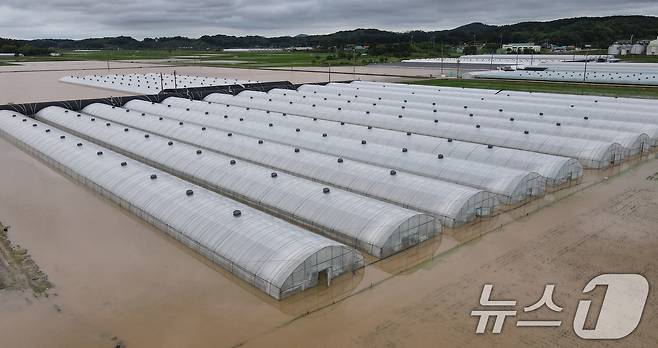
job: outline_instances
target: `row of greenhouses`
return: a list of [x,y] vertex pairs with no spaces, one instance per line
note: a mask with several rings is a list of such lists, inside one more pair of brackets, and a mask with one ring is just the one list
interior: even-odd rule
[[[90,101],[81,111],[50,105],[29,116],[10,111],[0,111],[0,134],[19,147],[137,215],[277,300],[364,266],[365,253],[376,259],[385,258],[440,235],[444,228],[458,228],[535,199],[555,190],[580,183],[586,169],[604,169],[651,150],[658,137],[658,126],[647,102],[638,102],[630,121],[618,117],[617,110],[633,100],[579,98],[575,96],[557,100],[552,95],[511,93],[358,81],[323,85],[303,85],[296,89],[272,89],[267,92],[246,90],[236,95],[213,93],[198,101],[173,95],[158,102],[137,98],[118,106]],[[132,84],[134,75],[97,77]],[[147,76],[148,84],[156,83],[160,76]],[[212,82],[196,76],[196,84]],[[579,117],[585,109],[590,117]]]

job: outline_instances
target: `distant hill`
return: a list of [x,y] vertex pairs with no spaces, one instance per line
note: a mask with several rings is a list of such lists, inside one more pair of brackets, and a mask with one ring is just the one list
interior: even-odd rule
[[[449,30],[433,31],[413,31],[401,33],[374,29],[358,29],[322,35],[305,35],[273,37],[251,36],[205,35],[197,39],[178,36],[174,37],[148,38],[140,41],[127,36],[98,38],[79,40],[60,39],[20,40],[13,41],[15,45],[28,45],[35,48],[68,49],[174,49],[182,48],[203,49],[310,46],[327,48],[336,46],[341,47],[349,45],[406,45],[412,43],[430,43],[456,45],[473,42],[474,36],[478,43],[499,43],[502,37],[503,43],[520,42],[551,43],[561,45],[589,45],[602,48],[617,40],[630,39],[631,35],[636,39],[655,39],[658,35],[658,17],[642,16],[612,16],[608,17],[586,17],[562,19],[543,22],[526,22],[500,26],[472,23]],[[8,41],[0,38],[0,52],[3,52],[3,43]]]

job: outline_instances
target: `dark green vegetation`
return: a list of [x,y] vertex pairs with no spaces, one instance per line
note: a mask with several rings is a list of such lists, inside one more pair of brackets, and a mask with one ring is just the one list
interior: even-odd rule
[[184,47],[192,51],[215,51],[227,48],[312,46],[327,52],[336,48],[340,49],[349,48],[355,45],[369,45],[368,54],[375,56],[406,57],[415,56],[420,53],[436,55],[440,53],[442,46],[466,46],[467,53],[475,53],[475,47],[470,46],[475,38],[478,47],[477,52],[484,53],[498,47],[502,37],[502,43],[517,42],[553,43],[551,44],[602,47],[607,47],[612,41],[627,39],[632,35],[637,39],[654,39],[658,34],[658,17],[640,16],[612,16],[610,17],[587,17],[564,19],[545,22],[526,22],[510,25],[496,26],[474,23],[449,30],[435,31],[413,31],[400,33],[370,29],[360,29],[324,35],[305,35],[274,37],[250,36],[239,37],[223,35],[205,35],[196,39],[181,37],[147,38],[141,41],[128,37],[93,38],[81,40],[55,39],[45,39],[25,41],[4,40],[0,42],[0,52],[16,52],[12,47],[21,47],[27,54],[32,49],[51,50],[98,49],[147,50],[174,50]]
[[658,98],[658,87],[623,86],[584,84],[577,83],[516,81],[485,80],[477,79],[435,79],[433,80],[425,80],[410,82],[415,84],[456,87],[477,88],[520,91],[542,92],[553,93],[576,94],[629,97]]

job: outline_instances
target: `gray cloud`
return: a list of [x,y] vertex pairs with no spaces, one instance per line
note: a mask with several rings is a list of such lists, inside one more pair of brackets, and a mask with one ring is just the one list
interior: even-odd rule
[[632,14],[658,15],[658,3],[654,0],[633,0],[629,1],[607,0],[553,0],[500,1],[482,0],[454,1],[440,0],[378,0],[364,1],[342,0],[187,0],[183,1],[161,0],[116,0],[109,2],[94,0],[3,0],[0,4],[0,37],[28,38],[80,38],[106,36],[129,35],[137,38],[178,35],[196,37],[206,34],[253,35],[268,36],[325,33],[354,28],[375,28],[399,31],[416,29],[429,30],[446,29],[476,21],[492,24],[506,24],[532,20],[547,20],[566,17]]

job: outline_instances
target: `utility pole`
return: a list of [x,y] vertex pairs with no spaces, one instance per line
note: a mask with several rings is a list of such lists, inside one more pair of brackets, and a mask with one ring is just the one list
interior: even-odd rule
[[444,73],[444,45],[442,42],[441,47],[441,74],[443,77]]
[[356,48],[354,48],[353,51],[353,77],[355,81],[356,79]]
[[176,76],[176,72],[174,69],[173,73],[174,83],[174,89],[177,89],[177,81]]
[[475,49],[475,55],[479,54],[478,53],[478,51],[476,43],[476,34],[473,34],[473,45]]
[[164,86],[163,75],[164,74],[160,73],[161,90],[162,91],[164,90]]

